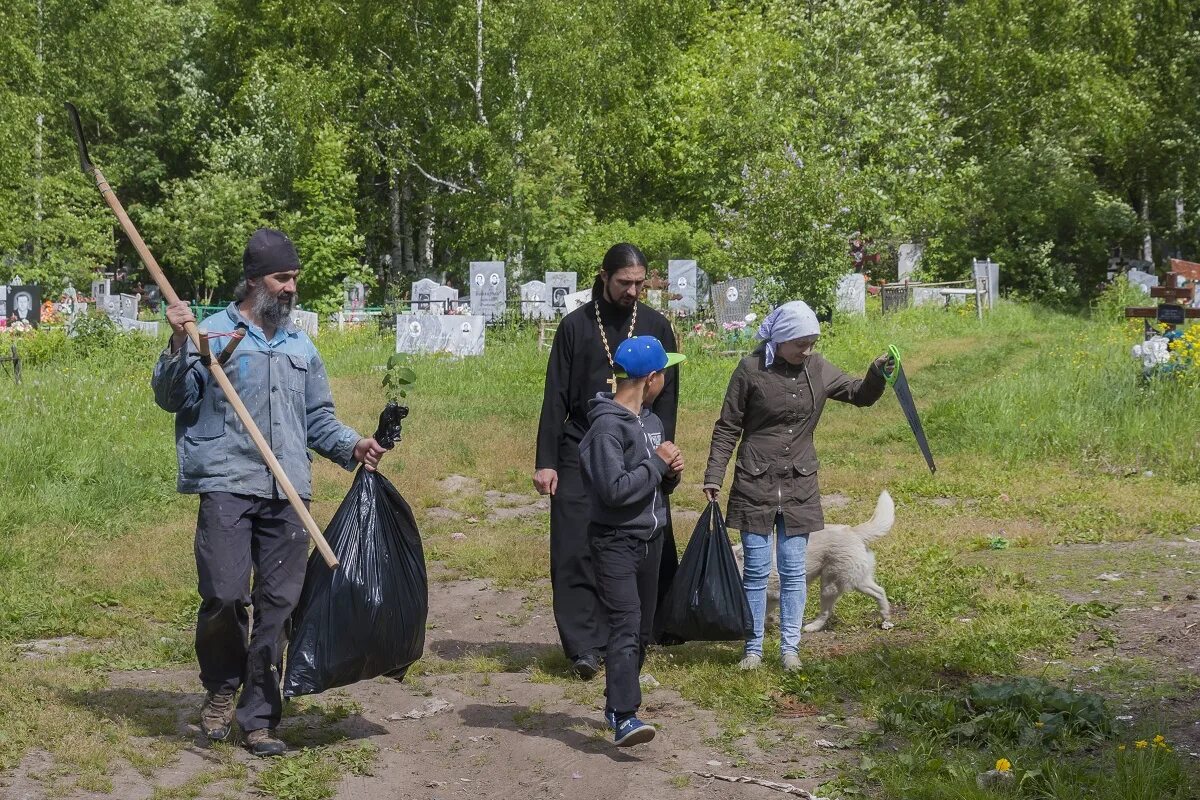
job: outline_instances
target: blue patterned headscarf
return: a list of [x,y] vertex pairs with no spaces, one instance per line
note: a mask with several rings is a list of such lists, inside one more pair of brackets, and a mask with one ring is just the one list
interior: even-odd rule
[[791,301],[780,306],[769,313],[758,330],[758,338],[765,341],[765,366],[770,367],[775,358],[778,343],[809,336],[816,336],[820,334],[820,326],[815,314],[809,306],[802,301]]

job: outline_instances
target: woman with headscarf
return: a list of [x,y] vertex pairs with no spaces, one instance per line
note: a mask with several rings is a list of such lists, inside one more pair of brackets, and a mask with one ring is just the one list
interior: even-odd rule
[[816,315],[805,302],[792,301],[770,312],[757,333],[763,344],[738,364],[730,379],[720,417],[715,425],[703,487],[709,500],[715,500],[724,480],[726,467],[740,439],[726,518],[728,528],[740,530],[744,557],[744,587],[753,616],[754,634],[746,643],[741,669],[755,669],[762,663],[767,587],[773,538],[780,583],[780,625],[782,666],[789,671],[800,669],[798,651],[806,593],[805,558],[808,534],[824,527],[813,433],[828,398],[864,407],[876,403],[886,387],[884,370],[892,368],[887,353],[874,360],[863,380],[850,377],[813,350],[821,331]]

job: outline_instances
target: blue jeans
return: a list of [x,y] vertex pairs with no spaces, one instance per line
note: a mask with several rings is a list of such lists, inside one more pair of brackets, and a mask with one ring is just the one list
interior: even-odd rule
[[781,655],[798,652],[807,591],[806,576],[806,560],[807,534],[785,536],[783,518],[777,516],[774,533],[741,532],[744,561],[743,583],[754,624],[753,637],[746,642],[745,654],[762,656],[767,600],[767,585],[772,563],[771,548],[773,536],[775,540],[776,560],[780,583],[780,619]]

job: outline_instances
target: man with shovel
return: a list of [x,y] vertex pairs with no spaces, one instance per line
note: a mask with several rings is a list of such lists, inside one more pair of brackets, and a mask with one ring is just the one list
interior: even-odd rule
[[[262,756],[280,755],[288,748],[274,733],[282,714],[280,679],[287,624],[303,585],[309,542],[302,521],[230,404],[184,329],[196,320],[186,302],[175,302],[165,312],[174,334],[154,369],[152,384],[158,406],[176,415],[175,431],[179,466],[178,491],[201,495],[194,546],[201,603],[197,619],[196,646],[201,680],[208,693],[201,712],[201,729],[211,741],[227,739],[235,714],[251,753]],[[324,365],[310,338],[290,322],[300,264],[293,244],[281,231],[260,228],[251,235],[243,256],[244,279],[227,309],[204,321],[200,333],[224,359],[223,369],[305,505],[311,496],[311,449],[349,470],[358,462],[373,470],[385,451],[374,438],[364,438],[336,418]],[[253,629],[250,633],[249,605],[253,604]]]

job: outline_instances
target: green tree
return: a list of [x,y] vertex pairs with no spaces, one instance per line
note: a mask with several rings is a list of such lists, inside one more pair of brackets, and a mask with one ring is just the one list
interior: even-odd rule
[[300,201],[299,212],[292,217],[291,231],[302,263],[303,298],[305,306],[320,313],[330,313],[342,307],[342,283],[347,280],[367,282],[371,277],[370,270],[361,263],[362,237],[357,233],[355,204],[357,175],[348,167],[348,148],[346,135],[331,124],[326,124],[317,131],[313,147],[313,157],[308,173],[297,179],[295,189]]

